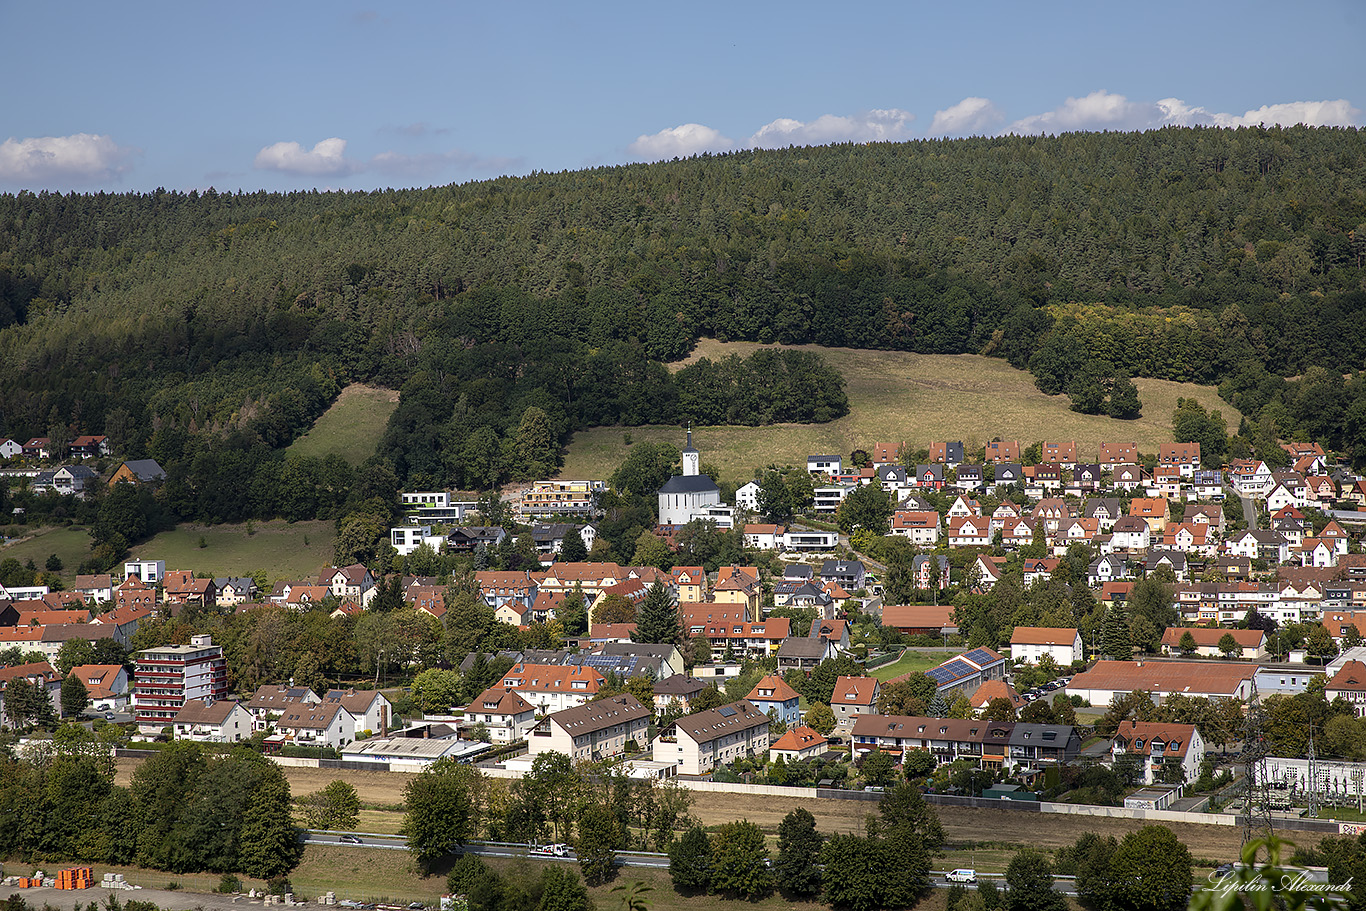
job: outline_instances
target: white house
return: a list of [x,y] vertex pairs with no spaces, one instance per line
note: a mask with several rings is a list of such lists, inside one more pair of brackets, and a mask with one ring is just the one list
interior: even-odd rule
[[737,507],[750,512],[758,512],[758,493],[760,489],[760,484],[753,480],[736,489],[735,499]]
[[1138,756],[1141,762],[1143,783],[1149,785],[1156,783],[1163,768],[1170,763],[1179,768],[1182,781],[1171,783],[1194,782],[1199,776],[1199,766],[1204,756],[1205,744],[1195,725],[1130,721],[1123,722],[1111,742],[1110,757],[1112,763],[1127,755]]
[[1011,655],[1014,660],[1034,665],[1045,655],[1050,655],[1059,666],[1064,668],[1083,658],[1082,640],[1076,628],[1015,627],[1011,639]]
[[210,702],[200,699],[192,699],[187,701],[171,721],[175,739],[204,742],[233,743],[250,738],[253,732],[253,722],[250,713],[236,700],[221,700]]
[[647,744],[649,724],[654,712],[629,694],[621,694],[551,714],[535,725],[527,739],[529,753],[533,757],[544,752],[557,751],[575,761],[594,761],[618,755],[626,751],[628,743],[633,743],[642,751]]
[[653,754],[655,761],[676,763],[680,775],[701,775],[738,758],[759,756],[769,748],[769,717],[745,700],[680,718],[662,730],[654,741]]
[[318,704],[295,703],[287,707],[276,722],[277,735],[299,746],[312,746],[332,748],[338,750],[355,740],[357,731],[356,718],[338,702],[325,702]]
[[506,743],[523,738],[535,725],[535,708],[518,694],[495,686],[488,689],[473,701],[466,710],[466,720],[472,724],[483,724],[488,732],[492,743]]
[[124,563],[124,580],[136,575],[142,583],[149,585],[155,585],[161,581],[165,574],[165,560],[131,560]]

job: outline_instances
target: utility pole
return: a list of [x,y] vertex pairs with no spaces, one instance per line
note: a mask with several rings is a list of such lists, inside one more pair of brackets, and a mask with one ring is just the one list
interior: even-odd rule
[[1264,710],[1259,698],[1254,675],[1252,682],[1245,725],[1243,751],[1245,768],[1244,789],[1243,832],[1242,843],[1246,844],[1256,838],[1273,834],[1268,789],[1269,783],[1266,779],[1266,746],[1264,730]]
[[1309,818],[1314,819],[1318,817],[1319,807],[1318,790],[1319,782],[1318,767],[1313,735],[1313,728],[1312,723],[1310,727],[1307,756],[1308,760],[1308,812]]

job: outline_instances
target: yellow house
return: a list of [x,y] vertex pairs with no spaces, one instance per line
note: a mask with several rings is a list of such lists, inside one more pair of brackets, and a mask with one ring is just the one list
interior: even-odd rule
[[713,591],[713,599],[716,603],[744,605],[748,620],[755,621],[759,620],[761,604],[761,587],[758,568],[752,567],[722,566],[718,572],[718,579]]
[[683,603],[697,603],[705,600],[707,577],[702,566],[680,566],[672,568],[672,582],[678,593],[678,602]]

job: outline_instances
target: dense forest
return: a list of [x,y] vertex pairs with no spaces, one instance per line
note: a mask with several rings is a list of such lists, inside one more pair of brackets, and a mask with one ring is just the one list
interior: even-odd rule
[[319,415],[344,384],[361,379],[403,391],[380,454],[402,484],[486,487],[540,469],[575,428],[614,423],[825,421],[848,409],[836,377],[814,356],[699,365],[671,374],[662,363],[687,355],[697,337],[996,355],[1032,372],[1045,392],[1071,392],[1079,372],[1111,384],[1133,375],[1213,383],[1256,425],[1240,429],[1248,439],[1307,435],[1366,459],[1366,382],[1342,376],[1366,360],[1366,148],[1357,129],[1169,129],[1150,132],[990,138],[759,151],[423,189],[352,193],[0,194],[0,434],[26,438],[60,428],[109,433],[124,454],[165,454],[183,500],[176,512],[212,520],[271,511],[249,502],[250,483],[235,483],[212,509],[199,503],[215,477],[287,472],[278,450]]

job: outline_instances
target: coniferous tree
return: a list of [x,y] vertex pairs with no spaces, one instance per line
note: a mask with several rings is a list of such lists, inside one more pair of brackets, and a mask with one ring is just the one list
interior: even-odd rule
[[683,640],[677,607],[673,602],[667,589],[657,581],[651,585],[636,615],[637,628],[632,635],[632,641],[643,643],[680,645]]
[[1117,660],[1130,660],[1132,656],[1132,645],[1127,614],[1122,601],[1115,600],[1106,615],[1102,630],[1101,651],[1104,656]]

